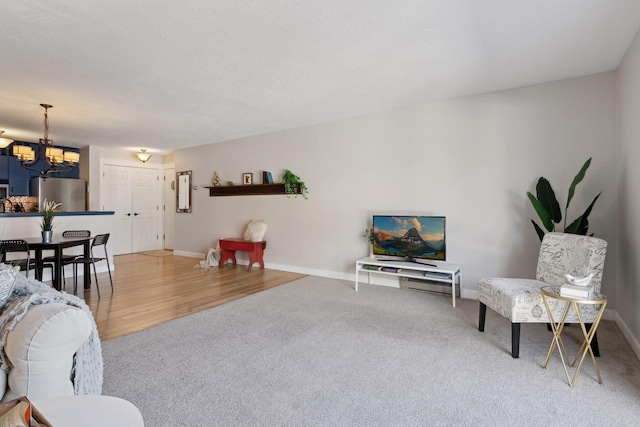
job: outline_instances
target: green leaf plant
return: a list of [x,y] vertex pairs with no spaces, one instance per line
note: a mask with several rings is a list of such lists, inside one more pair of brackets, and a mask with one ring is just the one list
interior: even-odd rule
[[[532,219],[531,221],[541,242],[546,232],[555,232],[555,226],[560,224],[563,217],[560,206],[549,181],[541,176],[536,186],[536,197],[530,192],[526,193],[540,219],[542,227]],[[591,162],[590,157],[583,165],[579,172],[574,178],[569,189],[566,205],[564,211],[564,222],[562,226],[565,233],[586,235],[589,227],[588,218],[601,192],[596,196],[588,207],[581,215],[567,226],[567,213],[570,203],[573,198],[577,185],[583,180]]]
[[44,231],[53,231],[53,220],[57,212],[57,208],[58,208],[63,204],[52,201],[49,202],[46,198],[42,205],[41,213],[42,217],[41,230]]
[[284,185],[285,192],[289,198],[292,195],[297,198],[297,194],[302,194],[303,198],[307,200],[308,189],[304,182],[300,181],[300,177],[296,175],[289,170],[285,168],[285,172],[282,178],[282,182]]

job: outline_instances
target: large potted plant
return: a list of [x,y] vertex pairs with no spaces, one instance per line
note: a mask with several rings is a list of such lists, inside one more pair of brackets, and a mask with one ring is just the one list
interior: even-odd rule
[[[536,197],[530,192],[526,193],[539,217],[544,228],[549,232],[555,231],[555,225],[560,223],[563,217],[560,207],[550,183],[546,178],[541,177],[536,186]],[[574,178],[569,189],[567,200],[564,211],[564,222],[562,227],[564,233],[586,235],[589,227],[588,218],[592,210],[594,205],[601,193],[598,194],[587,208],[581,215],[567,226],[567,212],[571,201],[574,195],[576,187],[584,178],[585,174],[591,163],[591,157],[583,165],[579,172]],[[532,223],[541,241],[546,233],[532,218]]]
[[61,206],[61,203],[57,203],[53,201],[50,202],[45,199],[42,205],[41,216],[42,214],[41,232],[42,230],[42,238],[44,242],[50,242],[51,240],[53,229],[53,220],[57,212],[56,209]]

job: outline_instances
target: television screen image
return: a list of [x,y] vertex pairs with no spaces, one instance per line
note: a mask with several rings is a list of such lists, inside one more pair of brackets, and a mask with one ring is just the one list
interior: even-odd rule
[[416,258],[433,260],[446,261],[445,216],[405,216],[373,215],[373,252],[375,256],[386,256],[401,257],[410,260]]

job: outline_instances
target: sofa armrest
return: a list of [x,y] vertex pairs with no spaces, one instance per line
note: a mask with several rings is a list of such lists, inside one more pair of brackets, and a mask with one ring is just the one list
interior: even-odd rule
[[61,303],[49,303],[31,307],[28,312],[8,335],[5,350],[7,357],[12,365],[7,378],[7,390],[2,400],[6,401],[25,395],[31,400],[63,395],[73,395],[74,391],[71,377],[74,355],[80,346],[90,335],[92,328],[92,322],[81,309]]

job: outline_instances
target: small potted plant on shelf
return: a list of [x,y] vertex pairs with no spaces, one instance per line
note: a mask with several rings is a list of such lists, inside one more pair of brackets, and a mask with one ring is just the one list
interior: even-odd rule
[[42,233],[42,238],[44,242],[50,242],[51,240],[53,228],[53,220],[57,212],[57,208],[61,206],[61,203],[57,203],[53,201],[50,202],[45,199],[42,205],[42,211],[41,209],[42,219],[41,227]]
[[369,257],[374,257],[373,249],[374,239],[374,232],[372,227],[370,228],[366,228],[363,232],[362,236],[366,239],[369,245]]
[[307,200],[308,189],[304,182],[300,181],[300,177],[291,172],[290,170],[286,169],[284,174],[282,178],[282,182],[284,185],[285,192],[288,196],[293,195],[297,198],[297,194],[301,194]]

